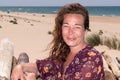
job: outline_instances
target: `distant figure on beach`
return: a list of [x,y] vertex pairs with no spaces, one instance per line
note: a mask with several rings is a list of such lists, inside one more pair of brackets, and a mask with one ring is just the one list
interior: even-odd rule
[[53,33],[53,39],[51,43],[51,47],[50,56],[46,59],[41,60],[37,60],[36,63],[30,63],[20,64],[16,66],[15,67],[12,72],[11,76],[11,80],[36,80],[36,78],[39,74],[40,78],[40,80],[104,80],[104,74],[103,63],[102,58],[99,52],[94,48],[90,45],[85,42],[85,36],[87,32],[89,29],[89,15],[87,10],[85,7],[78,3],[72,3],[64,6],[60,9],[55,20],[55,27]]

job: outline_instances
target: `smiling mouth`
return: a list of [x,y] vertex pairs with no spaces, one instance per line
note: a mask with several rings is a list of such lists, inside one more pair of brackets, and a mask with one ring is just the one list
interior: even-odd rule
[[74,38],[69,38],[69,37],[66,39],[72,41],[76,39]]

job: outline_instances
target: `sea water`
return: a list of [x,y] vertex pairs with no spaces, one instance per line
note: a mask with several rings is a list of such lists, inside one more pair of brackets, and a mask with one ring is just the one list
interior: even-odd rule
[[[35,13],[50,14],[56,14],[61,7],[62,6],[21,6],[23,7],[15,6],[1,6],[0,9],[0,11],[15,12],[20,12]],[[93,15],[98,16],[120,16],[120,6],[86,6],[87,10],[88,8],[89,14],[95,16]]]

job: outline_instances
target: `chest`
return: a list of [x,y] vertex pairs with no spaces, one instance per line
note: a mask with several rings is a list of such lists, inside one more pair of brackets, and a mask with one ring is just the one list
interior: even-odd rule
[[[75,76],[77,71],[78,73],[82,67],[84,63],[84,60],[83,62],[82,58],[75,56],[76,57],[72,58],[71,57],[67,59],[69,60],[65,60],[67,61],[63,64],[63,69],[64,71],[62,73],[62,78],[66,80],[68,77],[68,76],[71,78]],[[72,77],[70,77],[70,76],[71,76]]]

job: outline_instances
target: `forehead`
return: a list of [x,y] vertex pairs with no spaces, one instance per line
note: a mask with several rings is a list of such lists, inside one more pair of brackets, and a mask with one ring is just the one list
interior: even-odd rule
[[64,20],[66,18],[70,18],[74,17],[80,19],[78,18],[83,19],[84,19],[83,15],[79,14],[65,14],[64,16]]
[[84,17],[80,14],[66,14],[65,13],[63,22],[71,22],[84,23]]

